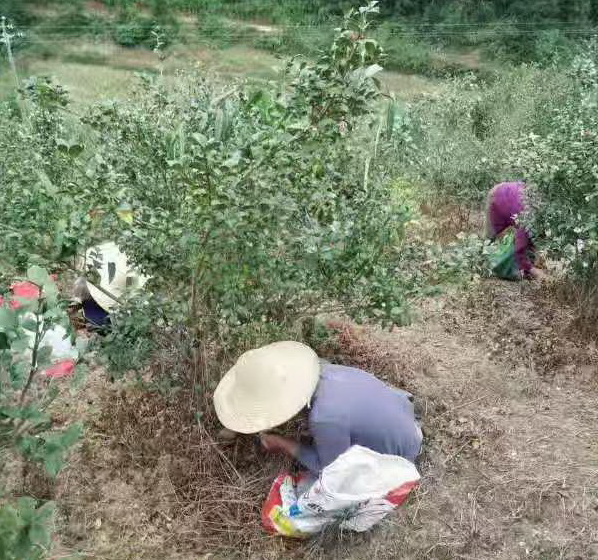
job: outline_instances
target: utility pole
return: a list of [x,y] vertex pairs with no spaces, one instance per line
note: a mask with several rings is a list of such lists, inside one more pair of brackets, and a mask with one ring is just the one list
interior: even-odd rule
[[14,77],[15,83],[17,90],[18,90],[20,84],[15,62],[14,57],[12,51],[12,40],[15,36],[15,34],[11,33],[12,27],[11,25],[7,24],[5,16],[1,16],[1,28],[0,43],[3,43],[5,47],[10,67]]

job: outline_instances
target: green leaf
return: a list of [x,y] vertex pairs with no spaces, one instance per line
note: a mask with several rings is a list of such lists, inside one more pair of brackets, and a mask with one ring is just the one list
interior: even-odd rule
[[43,368],[50,365],[53,349],[51,346],[47,345],[39,349],[37,355],[37,365],[36,363],[37,368]]
[[9,372],[11,385],[13,389],[17,389],[22,388],[29,373],[30,367],[30,361],[21,360],[14,362],[11,365]]
[[0,307],[0,331],[5,333],[13,331],[18,325],[17,314],[15,310],[2,306],[4,307]]
[[59,294],[57,285],[50,279],[50,282],[44,285],[43,294],[46,300],[47,305],[51,308],[56,306],[58,302]]
[[27,276],[28,280],[35,284],[39,286],[44,286],[51,281],[50,277],[45,269],[36,265],[32,265],[27,271]]
[[28,331],[36,333],[38,327],[38,323],[36,319],[29,317],[27,317],[22,320],[21,324],[22,328]]
[[36,547],[48,548],[51,542],[51,524],[55,511],[55,506],[53,502],[47,502],[40,507],[37,507],[32,513],[29,522],[28,538],[31,544]]
[[15,354],[19,355],[23,354],[29,350],[32,343],[32,338],[24,333],[20,333],[11,343],[11,349]]
[[61,433],[47,436],[43,449],[43,460],[44,466],[49,475],[53,477],[56,476],[63,466],[66,454],[69,450],[80,438],[83,431],[82,425],[78,423],[70,426]]

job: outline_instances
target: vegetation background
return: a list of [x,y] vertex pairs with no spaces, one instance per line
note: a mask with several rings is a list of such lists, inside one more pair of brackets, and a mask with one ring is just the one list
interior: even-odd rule
[[[262,558],[312,556],[414,558],[598,558],[595,392],[598,303],[598,77],[597,8],[594,1],[382,2],[358,8],[349,2],[243,0],[61,1],[1,0],[0,123],[0,452],[0,558],[195,558],[199,554]],[[220,376],[242,351],[275,338],[303,339],[331,359],[361,366],[421,396],[428,443],[421,464],[426,484],[403,515],[369,539],[328,537],[298,547],[265,538],[259,528],[259,504],[280,464],[261,455],[249,441],[220,442],[210,396]],[[75,265],[87,247],[114,238],[152,279],[145,293],[121,306],[110,331],[94,338],[71,383],[48,380],[43,374],[50,358],[42,335],[58,324],[75,337],[88,338],[73,322],[68,286],[76,274],[95,275]],[[529,214],[524,217],[554,278],[550,286],[504,285],[489,281],[483,226],[484,197],[494,182],[525,179],[529,186]],[[18,309],[10,304],[12,283],[23,278],[38,286],[37,298]]]

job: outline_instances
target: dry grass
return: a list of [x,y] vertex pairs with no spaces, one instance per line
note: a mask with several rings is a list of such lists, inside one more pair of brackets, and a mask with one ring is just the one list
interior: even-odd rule
[[[262,454],[249,437],[231,443],[219,442],[209,408],[210,394],[183,389],[167,398],[132,385],[110,384],[96,377],[73,413],[88,418],[87,436],[71,467],[62,475],[57,498],[61,507],[63,544],[93,559],[173,558],[179,560],[202,558],[237,558],[423,559],[584,560],[598,557],[598,413],[595,406],[598,375],[591,376],[585,367],[595,368],[598,360],[595,347],[580,344],[566,335],[568,309],[543,300],[546,295],[529,284],[486,282],[468,294],[426,304],[421,311],[422,323],[392,332],[355,326],[341,320],[331,323],[336,336],[319,350],[331,360],[368,369],[393,384],[413,391],[424,422],[425,449],[419,465],[424,478],[421,488],[398,514],[367,535],[330,535],[306,544],[266,536],[259,525],[259,510],[274,475],[286,465]],[[177,375],[183,371],[194,381],[215,376],[199,362],[169,351],[160,357],[164,374]],[[196,410],[205,411],[200,424]]]
[[579,334],[584,339],[591,343],[598,344],[598,278],[593,281],[588,281],[584,284],[567,279],[551,284],[548,297],[556,299],[573,310],[574,317],[571,325]]
[[180,384],[160,393],[134,383],[102,384],[102,388],[89,402],[87,435],[79,453],[62,477],[58,497],[63,517],[65,543],[72,548],[80,548],[91,558],[163,558],[167,551],[169,555],[218,552],[230,557],[248,554],[255,548],[262,549],[267,538],[260,526],[260,507],[273,479],[286,464],[263,454],[252,437],[240,437],[231,442],[217,440],[219,428],[211,406],[210,373],[204,369],[205,361],[197,351],[192,351],[181,341],[181,353],[174,355],[170,340],[153,364],[152,380],[160,384],[167,370]]
[[173,553],[218,551],[229,556],[261,546],[266,538],[260,528],[260,506],[272,480],[282,465],[265,458],[248,438],[241,438],[230,444],[220,443],[202,422],[198,422],[193,411],[194,396],[183,391],[173,400],[167,400],[157,394],[131,388],[105,393],[98,403],[99,415],[89,427],[89,435],[78,458],[66,473],[59,498],[64,515],[65,535],[72,547],[82,540],[86,552],[94,557],[121,558],[142,556],[159,559],[166,550]]

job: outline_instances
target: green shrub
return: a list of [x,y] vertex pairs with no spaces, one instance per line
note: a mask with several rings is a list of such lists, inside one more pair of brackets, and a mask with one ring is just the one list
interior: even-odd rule
[[377,31],[376,37],[385,47],[386,56],[385,65],[388,69],[409,73],[428,74],[433,70],[432,63],[431,48],[429,44],[425,44],[417,39],[415,35],[410,36],[408,28],[405,26],[388,23],[383,23]]
[[79,163],[83,147],[79,140],[82,130],[74,130],[65,110],[68,105],[68,93],[48,78],[32,78],[25,83],[22,92],[25,101],[21,106],[26,112],[25,120],[18,114],[8,116],[5,112],[0,120],[0,148],[3,183],[2,195],[4,202],[0,209],[1,229],[3,236],[2,257],[3,266],[10,266],[23,271],[31,262],[53,267],[57,263],[75,256],[91,231],[93,223],[89,213],[97,202],[91,198],[93,187]]
[[209,47],[222,49],[230,47],[236,44],[242,44],[251,43],[253,39],[257,36],[258,32],[249,26],[235,23],[216,14],[208,13],[198,15],[198,27],[201,41],[205,42]]
[[131,47],[142,46],[148,48],[156,48],[158,41],[161,47],[166,46],[175,40],[179,33],[179,23],[175,16],[169,11],[159,10],[155,11],[154,16],[147,16],[135,9],[131,8],[126,8],[120,11],[119,20],[113,28],[113,38],[116,43],[125,47]]
[[[230,332],[254,322],[293,323],[300,315],[312,313],[327,302],[344,303],[357,315],[373,314],[387,320],[401,321],[400,288],[392,280],[391,249],[394,240],[400,238],[404,210],[388,203],[390,192],[383,180],[382,147],[376,148],[376,136],[371,134],[373,102],[378,98],[373,79],[381,49],[368,38],[355,39],[349,27],[338,35],[332,48],[314,64],[297,60],[286,69],[287,90],[280,94],[263,91],[232,91],[226,96],[207,83],[199,82],[186,94],[173,96],[152,88],[133,104],[97,111],[90,121],[101,137],[97,155],[112,163],[113,191],[120,192],[136,207],[136,227],[121,234],[123,245],[163,289],[176,290],[189,305],[190,324],[205,333]],[[123,150],[123,138],[131,145]],[[374,285],[367,278],[377,277]]]
[[542,134],[526,134],[518,137],[510,162],[511,166],[519,169],[532,189],[530,227],[543,237],[543,246],[565,262],[567,269],[581,280],[595,282],[598,270],[598,190],[596,181],[598,154],[598,117],[596,111],[598,100],[598,45],[594,42],[589,45],[585,53],[576,57],[568,76],[573,90],[564,103],[554,107],[547,130]]
[[141,16],[137,16],[124,19],[115,26],[113,37],[116,43],[122,46],[128,47],[143,46],[149,46],[152,40],[152,30],[154,26],[154,21],[150,18]]
[[499,22],[494,28],[488,45],[483,48],[487,56],[515,64],[520,64],[533,62],[543,67],[549,67],[557,63],[564,65],[571,61],[575,48],[574,42],[568,38],[564,31],[549,28],[537,30],[524,26],[514,24],[509,26]]
[[6,17],[8,21],[10,21],[17,25],[26,25],[30,24],[35,20],[28,6],[31,2],[27,2],[27,0],[0,0],[0,16]]
[[440,95],[426,96],[412,104],[409,111],[411,142],[397,154],[409,171],[430,188],[431,192],[459,203],[481,207],[487,193],[493,184],[508,179],[520,179],[524,170],[506,165],[513,152],[513,141],[521,135],[530,133],[543,134],[550,130],[553,109],[564,103],[573,92],[570,80],[561,72],[546,71],[526,66],[517,69],[505,70],[495,76],[491,82],[483,82],[472,75],[453,79],[448,89]]
[[[36,261],[52,267],[72,266],[76,255],[98,240],[117,239],[131,257],[153,279],[149,291],[176,304],[162,306],[161,325],[184,329],[192,339],[222,351],[258,341],[258,337],[295,333],[299,322],[324,310],[342,308],[359,320],[372,317],[385,324],[407,320],[407,299],[414,291],[396,270],[404,241],[403,230],[410,210],[395,197],[386,167],[395,144],[388,142],[388,118],[377,114],[380,99],[375,80],[383,54],[379,44],[367,36],[372,6],[350,14],[328,48],[313,62],[296,58],[287,64],[280,84],[266,84],[260,89],[246,85],[225,85],[195,77],[182,79],[169,89],[147,78],[134,100],[95,106],[82,120],[68,113],[67,92],[47,79],[34,79],[25,87],[27,118],[0,118],[0,161],[4,183],[0,196],[0,231],[5,235],[0,259],[19,270]],[[142,307],[115,317],[115,328],[109,339],[115,370],[127,360],[143,362],[157,322],[149,309],[142,321],[138,314]],[[124,202],[133,207],[134,223],[120,221],[115,211]]]

